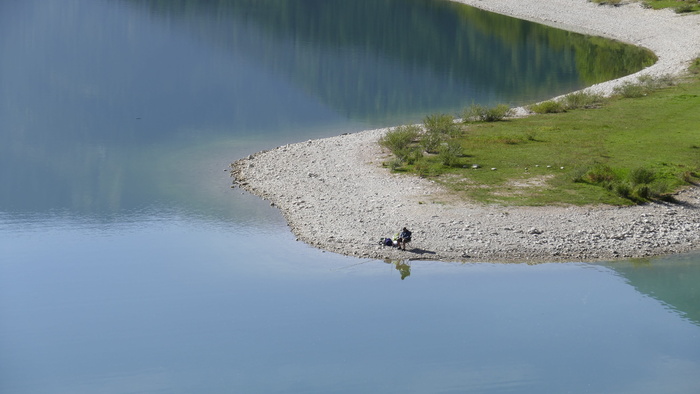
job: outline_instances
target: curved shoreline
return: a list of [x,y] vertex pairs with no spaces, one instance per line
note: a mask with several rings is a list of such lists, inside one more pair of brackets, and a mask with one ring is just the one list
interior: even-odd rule
[[[397,260],[416,259],[452,261],[585,261],[654,256],[687,252],[700,248],[700,190],[692,187],[676,196],[681,203],[672,205],[659,203],[630,207],[511,207],[489,206],[454,200],[434,182],[416,177],[393,174],[379,165],[387,158],[376,142],[387,129],[379,129],[283,146],[266,152],[260,152],[232,163],[232,173],[238,185],[279,207],[298,239],[322,249],[356,257]],[[659,59],[656,64],[630,76],[592,86],[589,90],[609,94],[616,85],[643,75],[679,74],[685,70],[688,62],[700,55],[700,15],[680,16],[668,11],[644,10],[637,4],[615,7],[598,6],[585,0],[518,0],[457,0],[462,3],[495,12],[571,30],[599,35],[643,46],[655,52]],[[392,235],[405,225],[414,232],[414,240],[405,251],[378,245],[379,238]]]

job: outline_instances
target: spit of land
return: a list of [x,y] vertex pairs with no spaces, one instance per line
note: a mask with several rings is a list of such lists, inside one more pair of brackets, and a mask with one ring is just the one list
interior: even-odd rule
[[[389,158],[376,142],[388,129],[379,129],[282,146],[272,150],[253,154],[232,164],[231,169],[236,185],[267,200],[280,209],[299,240],[328,251],[365,258],[398,260],[417,259],[452,261],[588,261],[646,257],[688,252],[700,249],[700,188],[690,188],[675,195],[676,203],[651,203],[629,207],[589,206],[509,207],[479,204],[458,199],[432,181],[414,176],[394,174],[380,164]],[[589,87],[588,91],[610,95],[615,86],[643,75],[676,75],[684,72],[692,60],[700,56],[700,15],[681,16],[670,11],[656,11],[642,8],[638,2],[615,7],[597,5],[586,0],[460,0],[460,2],[486,10],[573,31],[615,39],[650,49],[659,57],[657,63],[635,74]],[[392,236],[404,226],[413,231],[413,239],[406,251],[379,245],[379,238]]]

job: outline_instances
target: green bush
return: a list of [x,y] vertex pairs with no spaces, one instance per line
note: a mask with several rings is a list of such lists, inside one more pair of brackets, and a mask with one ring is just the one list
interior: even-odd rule
[[450,115],[444,114],[435,114],[427,116],[424,120],[424,125],[427,133],[435,133],[447,135],[454,135],[458,131],[458,127],[454,122],[454,117]]
[[587,169],[577,169],[572,176],[573,181],[576,182],[595,184],[608,190],[620,197],[635,202],[642,202],[654,199],[663,199],[670,188],[669,184],[664,180],[658,180],[659,177],[655,171],[649,168],[641,167],[632,170],[625,176],[620,176],[621,170],[616,170],[606,165],[601,164],[597,164]]
[[621,0],[589,0],[592,2],[596,3],[600,5],[610,5],[617,6],[621,4]]
[[677,83],[675,77],[668,75],[656,76],[644,75],[639,77],[636,83],[628,81],[618,86],[613,89],[614,93],[627,98],[635,98],[644,96],[652,92],[652,91],[668,87],[673,86]]
[[591,108],[599,106],[605,102],[605,99],[602,95],[580,91],[566,95],[562,100],[564,108],[568,110],[583,108]]
[[638,83],[626,81],[620,85],[616,86],[613,90],[614,93],[623,97],[628,98],[636,98],[644,96],[650,91],[644,86]]
[[420,143],[424,150],[429,153],[437,153],[441,143],[445,142],[446,138],[445,136],[439,133],[431,133],[429,132],[424,134],[421,138]]
[[407,163],[407,164],[412,165],[423,158],[423,154],[421,150],[419,148],[415,147],[409,147],[406,152],[402,155],[399,157],[403,160]]
[[696,74],[700,74],[700,58],[696,58],[691,64],[688,69],[691,73]]
[[650,185],[650,194],[653,198],[663,199],[666,194],[668,194],[671,188],[668,182],[664,181],[657,181]]
[[676,77],[668,74],[657,76],[645,75],[638,77],[638,81],[649,89],[652,90],[656,90],[676,85],[677,83]]
[[405,152],[411,143],[418,138],[420,130],[417,126],[410,125],[399,126],[387,132],[379,141],[380,145],[384,146],[397,156],[408,152]]
[[389,168],[393,171],[395,171],[401,167],[403,163],[400,159],[396,158],[393,158],[388,164]]
[[688,13],[693,11],[693,7],[691,4],[687,3],[684,3],[674,8],[674,11],[679,14],[684,13]]
[[443,165],[448,166],[454,166],[458,161],[459,157],[461,157],[463,153],[463,149],[461,145],[458,141],[450,140],[451,141],[444,142],[440,145],[439,150],[438,156]]
[[591,183],[600,183],[613,182],[618,178],[612,168],[606,165],[598,164],[595,165],[586,172],[583,179]]
[[631,171],[629,175],[629,179],[632,185],[647,185],[651,183],[655,180],[656,176],[654,171],[643,167],[639,167]]
[[554,113],[558,113],[566,111],[564,105],[558,101],[553,100],[549,100],[529,106],[528,108],[532,111],[539,114]]
[[639,185],[635,186],[634,191],[634,197],[639,200],[648,200],[651,196],[651,190],[649,186],[650,185],[644,184],[643,185]]
[[488,107],[477,104],[472,104],[463,111],[463,121],[478,121],[493,122],[500,121],[512,115],[512,109],[507,104],[500,104],[493,107]]
[[632,195],[632,190],[630,186],[628,184],[620,182],[616,182],[612,184],[614,192],[619,196],[626,199],[631,199]]

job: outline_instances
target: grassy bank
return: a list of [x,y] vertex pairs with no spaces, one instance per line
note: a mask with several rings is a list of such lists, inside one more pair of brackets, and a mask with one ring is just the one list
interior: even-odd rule
[[479,121],[450,125],[451,116],[435,115],[426,118],[426,133],[414,127],[398,127],[381,142],[395,153],[395,158],[384,163],[397,172],[406,172],[433,179],[451,189],[460,197],[482,202],[512,205],[589,204],[602,203],[624,205],[659,199],[672,199],[672,193],[695,181],[700,171],[700,99],[700,77],[694,76],[670,88],[648,80],[624,87],[616,97],[603,100],[595,97],[579,97],[571,101],[578,105],[565,105],[560,112],[540,114],[524,118],[499,121],[507,108],[469,108],[465,114]]
[[[656,9],[672,8],[677,13],[687,13],[700,11],[700,1],[696,0],[644,0],[640,2],[646,7]],[[624,2],[621,0],[588,0],[603,5],[619,5]]]

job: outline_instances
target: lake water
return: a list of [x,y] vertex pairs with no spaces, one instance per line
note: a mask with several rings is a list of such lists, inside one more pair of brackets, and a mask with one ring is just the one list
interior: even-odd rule
[[468,104],[530,103],[633,71],[615,62],[623,57],[640,68],[645,56],[623,45],[602,42],[441,1],[239,0],[232,1],[0,0],[0,393],[506,393],[700,393],[700,254],[598,264],[471,264],[361,260],[323,252],[296,241],[278,212],[260,199],[231,188],[225,168],[232,161],[256,151],[291,142],[416,121],[433,112],[457,114]]

